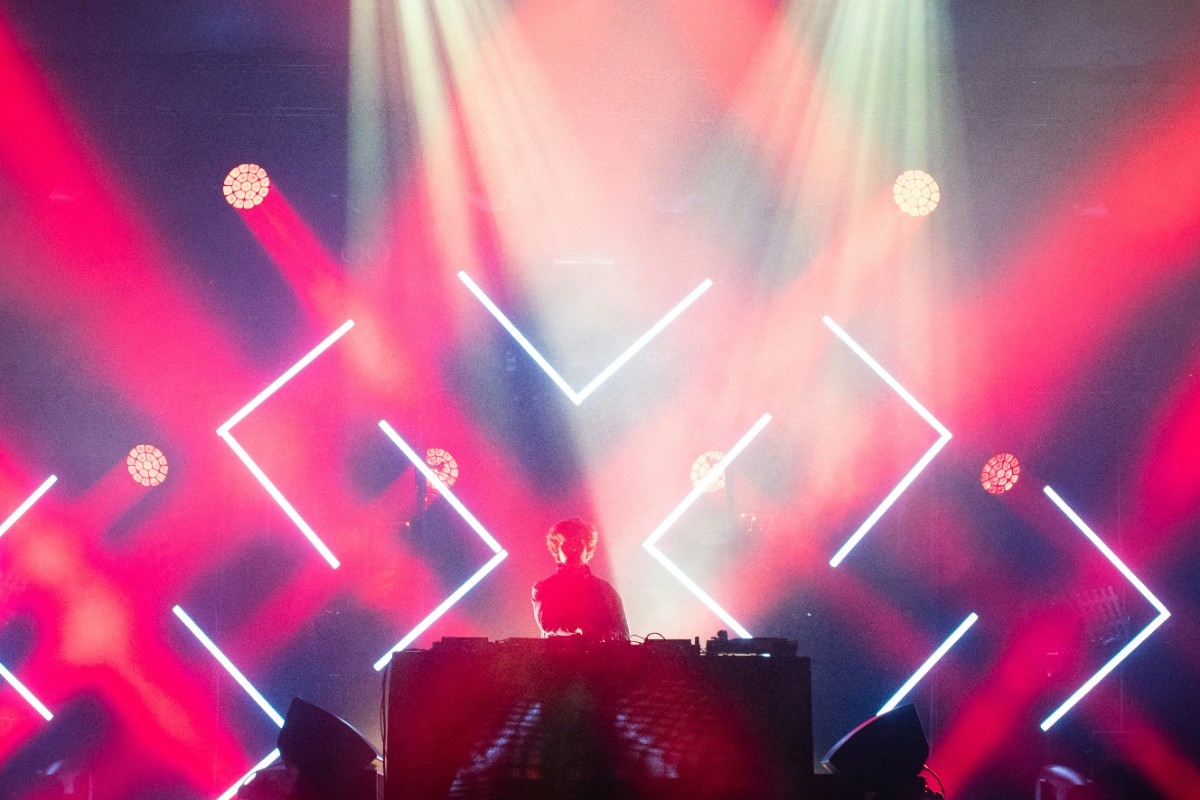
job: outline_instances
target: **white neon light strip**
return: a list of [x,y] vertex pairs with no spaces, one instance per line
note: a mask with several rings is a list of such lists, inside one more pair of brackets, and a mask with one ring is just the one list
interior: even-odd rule
[[1073,523],[1105,556],[1159,613],[1152,621],[1080,687],[1060,706],[1041,723],[1041,730],[1047,731],[1141,644],[1171,616],[1170,612],[1144,584],[1062,499],[1050,486],[1044,486],[1044,492]]
[[220,650],[180,606],[173,606],[173,612],[185,625],[201,643],[238,683],[264,712],[268,715],[277,726],[282,728],[284,724],[284,718],[275,711],[267,701],[254,687],[237,668]]
[[445,600],[373,665],[376,672],[384,668],[389,662],[393,653],[404,650],[472,589],[508,555],[506,551],[502,550],[496,554],[481,568]]
[[380,420],[379,427],[421,473],[451,505],[465,522],[475,531],[495,555],[374,664],[374,669],[378,671],[388,664],[393,653],[404,650],[472,589],[508,555],[499,543],[484,527],[451,490],[430,468],[420,456],[395,430],[386,420]]
[[[57,480],[56,475],[51,475],[0,524],[0,537],[9,530],[49,489]],[[54,717],[47,707],[10,671],[0,662],[0,676],[13,687],[40,716],[48,722]]]
[[0,537],[10,529],[41,497],[56,482],[57,478],[55,475],[51,475],[14,511],[0,525]]
[[913,395],[902,386],[872,357],[839,326],[828,316],[824,316],[823,321],[836,335],[938,433],[939,437],[838,551],[829,562],[831,567],[837,567],[911,484],[953,436]]
[[354,326],[353,320],[348,320],[328,336],[295,364],[281,375],[254,398],[218,429],[217,433],[222,436],[254,410],[337,341]]
[[239,443],[233,437],[229,432],[220,435],[258,481],[331,567],[335,569],[340,566],[340,562],[313,530]]
[[0,676],[11,685],[44,720],[49,721],[53,718],[53,714],[49,710],[18,678],[0,662]]
[[232,417],[217,429],[217,433],[225,441],[258,481],[331,567],[337,569],[341,563],[314,531],[232,435],[231,429],[336,342],[354,326],[353,320],[348,320],[343,324],[255,397]]
[[459,278],[479,301],[574,404],[578,406],[606,380],[610,377],[714,284],[711,279],[706,279],[701,283],[580,391],[576,392],[471,278],[463,271],[459,271]]
[[280,757],[280,751],[276,749],[261,761],[249,770],[232,786],[224,793],[217,798],[217,800],[231,800],[237,793],[248,777],[252,774],[268,766]]
[[876,714],[881,715],[896,708],[904,698],[923,678],[932,668],[957,642],[978,619],[978,615],[972,612],[958,627],[934,652],[885,705]]
[[724,456],[693,488],[685,497],[652,532],[643,543],[643,547],[707,607],[742,638],[751,638],[750,632],[739,623],[707,593],[657,548],[657,542],[716,480],[722,476],[733,461],[765,427],[771,420],[770,413],[764,413],[759,419]]
[[498,553],[502,550],[501,546],[456,496],[452,491],[432,470],[423,459],[384,419],[378,423],[380,428],[434,487],[452,506],[494,553]]

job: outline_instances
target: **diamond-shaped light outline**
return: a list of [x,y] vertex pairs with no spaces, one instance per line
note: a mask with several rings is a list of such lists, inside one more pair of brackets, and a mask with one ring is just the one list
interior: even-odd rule
[[232,428],[349,331],[354,325],[353,320],[348,320],[256,396],[232,417],[217,429],[217,434],[223,439],[270,495],[333,569],[339,568],[340,562],[240,444],[232,435]]
[[476,533],[493,552],[494,556],[457,589],[443,601],[373,665],[377,672],[388,664],[393,654],[406,648],[470,591],[508,555],[499,543],[483,526],[429,466],[425,461],[395,430],[385,419],[378,423],[381,430],[404,454],[438,492]]
[[742,638],[751,638],[751,633],[738,622],[706,592],[687,575],[657,547],[657,543],[667,531],[708,488],[711,484],[721,477],[732,462],[772,419],[770,413],[764,413],[759,419],[738,441],[713,468],[706,473],[683,499],[651,533],[643,543],[643,547],[706,606]]
[[830,567],[837,567],[886,512],[948,442],[952,436],[951,432],[941,423],[847,333],[828,316],[823,316],[823,322],[840,339],[939,434],[938,438],[837,552],[829,561]]
[[905,697],[976,622],[980,618],[973,611],[928,658],[887,702],[876,714],[882,715],[896,708]]
[[1063,500],[1050,486],[1045,486],[1043,492],[1122,574],[1157,611],[1158,615],[1093,675],[1086,681],[1040,724],[1042,730],[1047,731],[1064,715],[1085,696],[1171,616],[1170,612],[1144,584]]
[[[49,721],[54,717],[51,711],[9,670],[0,663],[0,675],[44,720]],[[57,476],[52,474],[0,524],[0,536],[4,535],[57,481]]]
[[[285,720],[265,699],[216,645],[179,605],[175,605],[172,610],[175,615],[205,648],[225,669],[277,726],[282,729]],[[276,749],[249,770],[216,800],[230,800],[250,775],[266,767],[280,757],[280,751]]]
[[713,285],[712,279],[705,279],[654,325],[649,329],[580,391],[574,390],[558,372],[470,277],[464,270],[457,275],[468,289],[570,400],[578,406],[606,380],[610,377]]

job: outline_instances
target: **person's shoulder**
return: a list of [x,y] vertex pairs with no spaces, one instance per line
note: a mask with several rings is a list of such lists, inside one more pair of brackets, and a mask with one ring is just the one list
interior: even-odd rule
[[561,573],[557,572],[536,582],[533,586],[533,591],[536,593],[553,586],[562,580]]
[[609,592],[616,593],[615,587],[609,582],[593,574],[589,576],[589,577],[596,585]]

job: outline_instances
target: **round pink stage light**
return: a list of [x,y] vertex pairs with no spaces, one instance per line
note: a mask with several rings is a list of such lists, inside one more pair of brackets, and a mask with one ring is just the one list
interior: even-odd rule
[[127,460],[128,470],[135,482],[147,487],[157,486],[165,481],[168,471],[168,462],[162,451],[152,445],[140,444],[133,448],[129,453]]
[[[429,448],[426,453],[425,462],[445,487],[453,487],[459,476],[459,466],[457,461],[450,452],[442,448]],[[429,487],[431,492],[437,492],[437,485],[431,483]]]
[[1021,469],[1018,459],[1010,453],[1004,453],[994,456],[986,462],[981,473],[980,482],[985,491],[994,494],[1002,494],[1013,488],[1018,481]]
[[245,209],[257,206],[263,202],[269,192],[270,182],[266,170],[256,164],[246,163],[236,167],[227,174],[223,183],[223,192],[226,199],[234,208]]
[[926,216],[936,208],[940,200],[940,188],[932,176],[920,170],[907,170],[898,177],[893,188],[893,196],[897,205],[903,212],[912,216]]
[[[715,450],[711,450],[703,453],[695,459],[690,470],[690,478],[694,487],[699,486],[701,482],[708,474],[725,456],[723,452]],[[714,493],[722,489],[726,484],[726,478],[724,472],[713,480],[704,491]]]

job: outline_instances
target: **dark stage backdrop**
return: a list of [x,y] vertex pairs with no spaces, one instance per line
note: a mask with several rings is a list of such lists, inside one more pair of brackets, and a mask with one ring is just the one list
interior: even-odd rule
[[636,636],[792,638],[812,661],[815,756],[899,696],[916,705],[932,744],[931,763],[955,798],[1029,797],[1042,764],[1070,764],[1122,797],[1193,797],[1200,779],[1198,670],[1200,366],[1200,14],[1191,2],[728,2],[409,2],[5,0],[0,9],[0,797],[219,798],[272,755],[282,712],[300,695],[379,739],[380,666],[394,649],[423,648],[444,636],[533,637],[529,587],[552,569],[542,536],[555,519],[581,515],[602,531],[594,570],[619,589]]

